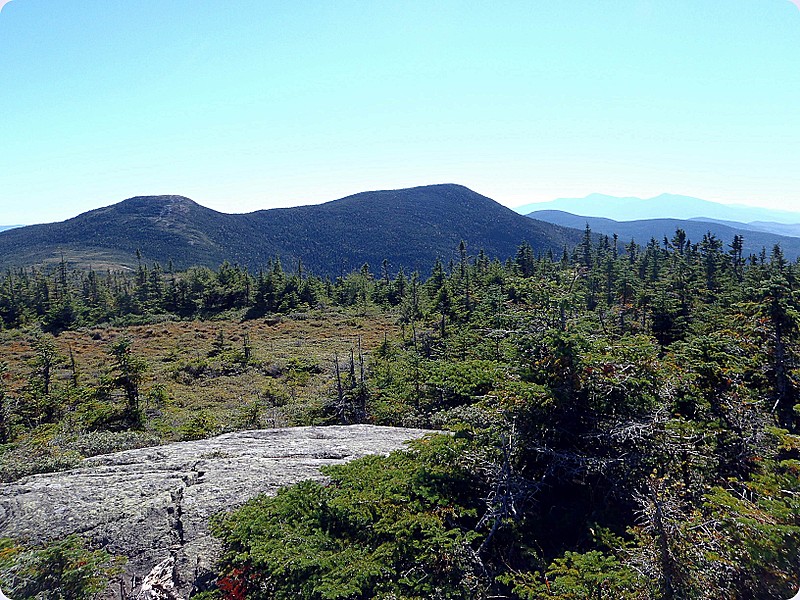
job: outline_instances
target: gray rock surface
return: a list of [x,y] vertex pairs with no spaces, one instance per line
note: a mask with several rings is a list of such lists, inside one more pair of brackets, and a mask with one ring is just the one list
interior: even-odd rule
[[14,483],[0,485],[0,535],[37,543],[79,532],[112,553],[128,557],[125,575],[115,584],[108,597],[135,597],[146,574],[169,558],[173,561],[173,582],[177,593],[183,598],[210,573],[220,548],[207,530],[209,516],[236,507],[259,493],[274,494],[281,487],[306,479],[321,479],[320,466],[342,463],[367,454],[386,454],[402,447],[406,441],[423,436],[431,431],[362,425],[311,427],[248,431],[225,434],[215,438],[126,451],[87,459],[76,470],[32,476]]
[[175,587],[175,559],[173,555],[166,559],[154,567],[151,571],[144,579],[135,600],[181,600],[181,597]]

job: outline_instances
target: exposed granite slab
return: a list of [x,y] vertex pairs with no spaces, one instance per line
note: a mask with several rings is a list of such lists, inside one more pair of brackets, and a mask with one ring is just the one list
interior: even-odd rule
[[385,454],[403,447],[405,442],[423,436],[431,431],[362,425],[244,431],[226,434],[214,438],[126,451],[87,459],[78,468],[63,472],[32,476],[14,483],[0,485],[0,535],[38,543],[79,532],[113,553],[128,556],[126,572],[109,597],[131,597],[152,568],[170,558],[174,559],[173,580],[177,593],[184,598],[214,563],[219,548],[206,527],[210,515],[236,507],[259,493],[274,494],[279,488],[306,479],[321,479],[320,466],[342,463],[367,454]]

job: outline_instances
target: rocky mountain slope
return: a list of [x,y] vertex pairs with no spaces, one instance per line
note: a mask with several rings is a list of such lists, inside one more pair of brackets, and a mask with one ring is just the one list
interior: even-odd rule
[[236,432],[209,439],[127,451],[86,459],[79,468],[64,472],[33,476],[15,483],[0,485],[0,535],[39,543],[78,532],[110,552],[128,557],[124,574],[107,593],[108,598],[135,597],[145,577],[157,567],[166,572],[177,597],[187,597],[191,589],[200,589],[211,574],[218,546],[207,530],[208,519],[218,512],[230,509],[261,493],[273,494],[281,487],[306,479],[321,478],[320,466],[342,463],[367,454],[385,454],[403,447],[404,443],[432,432],[420,430],[362,425],[347,426],[307,427]]

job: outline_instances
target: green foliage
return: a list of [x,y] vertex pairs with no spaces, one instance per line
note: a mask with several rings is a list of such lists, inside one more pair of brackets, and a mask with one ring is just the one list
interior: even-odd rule
[[83,430],[54,432],[45,430],[39,432],[38,436],[25,438],[12,445],[7,445],[0,453],[0,481],[7,482],[14,481],[28,475],[65,470],[78,466],[81,460],[88,457],[131,449],[157,445],[161,441],[155,434],[136,431],[110,431],[106,430],[92,431]]
[[[798,551],[797,416],[800,363],[800,305],[797,267],[779,259],[747,262],[735,246],[728,254],[712,235],[692,244],[681,231],[661,245],[654,240],[643,247],[594,240],[588,231],[576,252],[557,263],[525,246],[504,267],[468,257],[462,244],[458,263],[434,265],[432,276],[420,285],[413,311],[400,311],[403,340],[381,344],[367,367],[368,418],[378,423],[446,427],[469,439],[455,462],[472,483],[437,496],[438,514],[455,514],[444,522],[458,528],[460,547],[473,562],[474,588],[458,588],[436,558],[408,540],[419,531],[428,531],[424,547],[436,547],[439,534],[421,527],[413,494],[396,503],[397,490],[375,479],[376,473],[393,474],[397,459],[374,458],[331,471],[331,487],[307,484],[251,506],[219,530],[228,549],[228,579],[267,598],[292,597],[323,598],[436,597],[587,598],[771,598],[791,595]],[[369,536],[380,532],[383,515],[395,525],[393,536],[415,550],[413,573],[424,573],[427,589],[406,589],[393,564],[375,551],[386,543]],[[382,302],[394,306],[386,266],[377,282],[364,270],[341,284],[352,302]],[[424,464],[424,457],[411,455],[406,460]],[[393,558],[403,555],[391,544]]]
[[728,580],[715,582],[722,589],[729,589],[731,594],[741,594],[742,590],[753,597],[789,597],[796,585],[793,572],[796,568],[796,558],[800,553],[800,461],[792,458],[775,463],[769,462],[751,480],[741,483],[729,482],[727,486],[714,487],[706,495],[704,508],[724,538],[724,543],[713,550],[713,560],[725,568]]
[[40,547],[21,547],[8,538],[0,539],[0,584],[5,592],[15,599],[34,598],[45,600],[89,600],[106,588],[111,578],[119,572],[122,561],[101,550],[90,550],[80,536],[72,535],[66,538],[52,542]]
[[14,407],[14,402],[6,388],[5,378],[8,368],[6,362],[0,361],[0,443],[5,443],[9,442],[13,434],[16,418]]
[[554,600],[611,599],[618,600],[627,599],[636,600],[650,596],[648,582],[637,572],[621,563],[616,557],[607,555],[596,550],[582,553],[568,551],[550,564],[545,574],[527,572],[504,575],[500,579],[512,586],[513,593],[522,600],[539,600],[550,599]]
[[205,438],[213,435],[219,433],[219,425],[213,415],[207,411],[201,410],[191,417],[188,421],[181,425],[180,430],[181,438],[185,440],[196,440]]
[[[70,273],[63,264],[52,273],[12,270],[0,282],[0,317],[6,328],[38,321],[70,327],[110,319],[208,318],[264,318],[270,325],[315,320],[315,305],[345,306],[351,315],[389,315],[401,329],[398,337],[387,336],[371,353],[353,340],[350,356],[339,347],[326,357],[300,350],[259,361],[246,334],[239,343],[221,325],[209,353],[171,359],[171,378],[198,393],[209,379],[257,373],[271,378],[260,394],[236,404],[232,426],[253,428],[269,422],[269,411],[293,405],[286,422],[343,423],[366,422],[452,429],[458,436],[416,444],[411,453],[365,459],[327,471],[331,484],[306,483],[256,501],[216,523],[226,551],[219,593],[226,597],[290,598],[651,598],[655,600],[788,597],[792,593],[799,547],[800,365],[800,265],[787,262],[779,250],[747,258],[740,238],[728,250],[711,234],[693,242],[679,229],[673,238],[641,245],[594,237],[587,228],[577,248],[541,255],[527,243],[505,265],[460,243],[449,264],[437,260],[427,280],[376,260],[334,280],[315,278],[300,261],[271,261],[255,276],[232,264],[165,275],[158,265],[142,265],[131,275]],[[48,351],[49,336],[39,337],[24,385],[0,388],[3,440],[13,442],[2,456],[9,473],[20,468],[17,435],[73,419],[87,429],[123,431],[143,424],[135,418],[141,396],[160,411],[175,402],[156,386],[143,390],[144,365],[124,338],[112,347],[110,369],[95,389],[52,376],[65,362]],[[163,423],[189,440],[221,431],[218,413],[202,411]],[[85,454],[78,441],[60,445],[30,463],[57,467]],[[298,390],[321,377],[328,377],[302,412],[292,403]],[[65,302],[73,306],[72,320],[51,318]]]
[[468,360],[456,362],[438,361],[427,363],[425,367],[426,374],[425,385],[430,388],[430,395],[434,397],[438,396],[438,404],[445,405],[467,402],[478,396],[487,394],[503,376],[502,366],[491,361],[481,360]]
[[46,444],[30,443],[22,443],[5,449],[0,455],[0,482],[10,482],[29,475],[65,470],[77,466],[83,457],[79,452],[72,450],[66,450]]
[[113,343],[108,351],[112,359],[110,379],[111,384],[123,391],[126,403],[125,416],[132,426],[137,428],[141,423],[142,417],[139,406],[140,389],[147,366],[144,360],[134,354],[132,348],[132,340],[128,337],[122,337]]
[[367,457],[346,465],[325,469],[332,482],[327,486],[308,481],[282,491],[274,498],[260,498],[215,522],[214,529],[227,545],[220,588],[226,591],[238,586],[251,598],[305,598],[309,599],[382,598],[483,598],[479,574],[480,565],[470,545],[477,535],[463,527],[474,520],[476,508],[460,501],[474,484],[471,475],[457,464],[463,443],[443,436],[416,442],[411,453],[396,452],[386,458]]

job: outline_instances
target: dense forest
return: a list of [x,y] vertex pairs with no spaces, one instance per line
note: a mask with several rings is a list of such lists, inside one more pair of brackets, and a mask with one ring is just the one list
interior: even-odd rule
[[[560,255],[538,255],[525,243],[504,263],[460,245],[455,261],[434,264],[430,276],[392,271],[390,264],[369,265],[336,280],[314,277],[299,263],[286,270],[277,258],[255,274],[233,264],[176,272],[168,266],[140,264],[132,273],[71,271],[64,262],[55,271],[9,270],[0,281],[0,317],[3,328],[35,340],[27,384],[0,387],[0,439],[7,454],[33,431],[89,404],[118,403],[116,415],[88,420],[83,426],[135,435],[146,428],[145,391],[145,365],[126,336],[109,344],[107,375],[92,387],[68,380],[54,386],[50,369],[78,372],[68,356],[55,357],[54,340],[72,330],[112,323],[115,327],[180,320],[223,319],[257,322],[286,315],[333,309],[391,317],[398,329],[364,356],[358,350],[336,362],[324,400],[305,416],[317,423],[371,423],[448,430],[414,443],[408,451],[328,468],[329,484],[302,483],[216,518],[212,526],[225,548],[214,597],[279,599],[578,598],[726,599],[790,597],[796,589],[800,565],[800,264],[787,261],[778,247],[745,257],[741,237],[727,247],[711,233],[693,243],[681,229],[670,239],[640,244],[592,234],[587,227],[582,244]],[[84,576],[94,582],[112,558],[90,554],[98,568]],[[247,339],[237,351],[241,368],[250,368]],[[22,568],[0,553],[0,572]]]
[[563,245],[573,246],[580,241],[581,232],[526,217],[465,187],[451,183],[394,190],[364,192],[325,203],[236,214],[221,213],[202,206],[183,196],[140,196],[88,212],[62,222],[21,227],[0,234],[0,270],[34,264],[56,264],[62,255],[72,264],[103,269],[121,270],[138,267],[135,255],[138,248],[148,264],[157,261],[166,266],[171,260],[181,271],[193,266],[216,267],[225,260],[248,267],[253,273],[264,267],[270,257],[281,256],[287,264],[300,260],[318,275],[343,276],[367,262],[376,267],[386,258],[398,269],[428,271],[436,256],[448,261],[461,240],[466,238],[476,247],[483,247],[489,256],[511,256],[522,239],[541,251],[559,251]]

